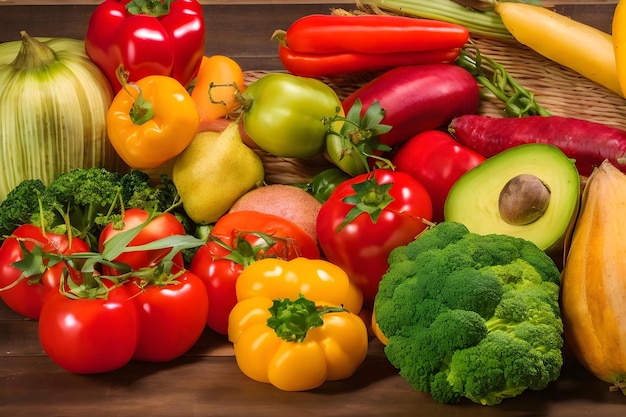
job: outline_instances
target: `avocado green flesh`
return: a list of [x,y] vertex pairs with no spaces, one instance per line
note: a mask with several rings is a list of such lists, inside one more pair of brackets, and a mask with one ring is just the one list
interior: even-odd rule
[[[506,234],[530,240],[543,250],[550,251],[562,244],[569,227],[577,212],[580,194],[580,178],[574,163],[556,147],[543,144],[528,144],[512,148],[488,159],[462,176],[451,189],[445,204],[444,217],[446,221],[454,221],[464,223],[469,231],[478,234]],[[500,214],[498,202],[501,191],[508,181],[521,174],[535,175],[547,185],[551,193],[550,202],[544,214],[535,222],[524,225],[512,225],[503,220]]]

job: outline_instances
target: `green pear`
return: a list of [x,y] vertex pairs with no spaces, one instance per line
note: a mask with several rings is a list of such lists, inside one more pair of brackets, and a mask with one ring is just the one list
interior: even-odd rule
[[223,132],[199,132],[190,144],[175,160],[172,173],[172,179],[178,190],[184,209],[191,219],[198,224],[208,224],[216,221],[227,212],[236,200],[248,191],[263,184],[264,178],[264,167],[261,159],[253,150],[243,143],[237,122],[231,122]]

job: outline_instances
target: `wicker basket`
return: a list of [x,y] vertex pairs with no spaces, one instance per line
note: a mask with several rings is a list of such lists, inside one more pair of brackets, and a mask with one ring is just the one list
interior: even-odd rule
[[[514,40],[508,41],[472,37],[473,42],[483,55],[487,55],[505,67],[508,72],[523,86],[535,95],[536,100],[553,114],[598,122],[626,130],[626,99],[569,69],[549,60]],[[321,156],[303,160],[284,158],[277,158],[262,151],[258,152],[266,166],[266,182],[271,183],[279,183],[308,182],[315,174],[332,165]],[[321,79],[335,90],[342,100],[366,82],[372,79],[376,74],[356,74],[350,76],[327,78]],[[504,117],[503,103],[495,97],[484,97],[478,109],[479,114]],[[358,9],[351,11],[341,9],[334,12],[345,13],[392,14],[385,11],[356,2]],[[261,71],[251,71],[246,73],[246,82],[250,83],[268,73]]]

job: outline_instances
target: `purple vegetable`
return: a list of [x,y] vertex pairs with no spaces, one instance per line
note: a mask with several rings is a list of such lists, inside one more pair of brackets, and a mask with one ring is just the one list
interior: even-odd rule
[[393,127],[390,131],[379,136],[380,142],[393,147],[400,144],[420,132],[444,127],[455,117],[476,112],[480,100],[478,84],[469,72],[455,64],[423,64],[425,65],[395,67],[362,86],[343,101],[343,110],[347,113],[358,97],[363,105],[362,116],[371,105],[378,100],[385,113],[382,123]]
[[477,115],[464,115],[453,119],[449,125],[449,131],[459,143],[472,149],[486,157],[490,157],[514,146],[529,143],[539,143],[550,144],[560,149],[565,155],[574,160],[580,175],[587,176],[606,159],[623,172],[626,172],[626,131],[600,123],[580,119],[557,116],[530,116],[518,118],[502,118]]

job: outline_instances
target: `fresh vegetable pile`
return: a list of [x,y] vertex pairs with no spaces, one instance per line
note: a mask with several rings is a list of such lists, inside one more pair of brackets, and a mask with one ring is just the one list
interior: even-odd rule
[[[0,139],[6,156],[0,183],[0,298],[14,311],[39,323],[40,344],[52,360],[71,373],[111,372],[133,360],[166,363],[187,352],[204,332],[232,344],[237,365],[246,376],[288,392],[314,389],[329,381],[350,378],[364,362],[369,344],[378,338],[389,361],[412,386],[442,403],[471,402],[491,406],[530,390],[543,390],[560,376],[565,344],[592,374],[626,393],[626,361],[606,346],[626,346],[626,325],[620,302],[626,297],[620,226],[626,191],[626,133],[618,128],[574,117],[555,116],[501,64],[471,42],[474,35],[519,42],[623,97],[618,71],[626,60],[623,31],[615,30],[612,37],[536,5],[511,2],[462,6],[449,0],[364,2],[403,10],[406,16],[339,13],[305,16],[271,35],[285,71],[270,73],[246,83],[243,70],[230,56],[206,55],[203,11],[196,0],[105,0],[95,9],[84,40],[36,39],[23,33],[21,42],[0,45]],[[272,165],[321,162],[319,169],[303,181],[284,178],[279,185],[268,180]],[[369,78],[343,97],[329,80],[358,74]],[[501,118],[480,115],[480,104],[487,95],[502,101]],[[594,50],[565,50],[564,37],[573,45],[602,45]],[[536,43],[539,34],[559,33],[558,39]],[[615,15],[616,26],[624,19],[621,2]],[[78,73],[69,82],[64,67]],[[20,102],[7,101],[19,92]]]

